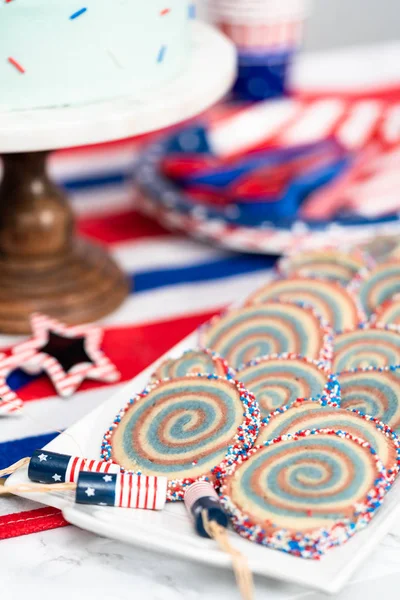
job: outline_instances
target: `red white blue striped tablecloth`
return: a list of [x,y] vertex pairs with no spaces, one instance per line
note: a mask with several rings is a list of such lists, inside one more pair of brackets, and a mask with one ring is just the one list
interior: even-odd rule
[[[131,279],[132,292],[122,306],[105,320],[104,350],[122,373],[122,381],[115,386],[86,381],[71,399],[63,400],[55,395],[53,387],[45,376],[33,378],[16,371],[10,382],[25,402],[23,417],[0,420],[0,469],[32,453],[108,398],[122,385],[141,371],[194,329],[245,292],[246,287],[256,286],[266,278],[274,263],[274,258],[263,255],[236,254],[207,246],[179,234],[173,234],[135,211],[135,195],[130,178],[135,158],[142,142],[135,139],[95,147],[62,151],[52,157],[50,167],[54,177],[69,190],[78,219],[78,228],[81,234],[101,242],[107,247]],[[359,113],[348,100],[348,92],[336,107],[334,122],[330,110],[320,111],[310,124],[310,115],[315,114],[315,98],[305,96],[295,118],[280,121],[276,135],[287,140],[300,140],[303,131],[317,139],[337,133],[346,121],[351,147],[354,135],[357,141],[367,133],[367,137],[377,128],[384,129],[391,145],[400,143],[399,120],[400,88],[396,85],[394,101],[390,89],[383,94],[371,94],[373,101],[369,108],[384,104],[384,111],[371,111],[376,116],[359,124]],[[58,510],[13,497],[0,497],[0,539],[41,531],[66,524]],[[0,349],[8,348],[21,338],[0,335]],[[360,88],[357,84],[349,95],[357,102]],[[213,118],[226,118],[226,112],[216,110]],[[239,144],[245,146],[249,141],[246,127],[245,135]],[[344,56],[340,56],[338,62],[343,65]],[[238,138],[230,141],[237,146]],[[395,183],[398,191],[398,174]]]
[[[19,390],[19,395],[26,402],[23,417],[0,420],[0,468],[7,466],[47,443],[61,430],[68,427],[113,394],[118,387],[137,374],[200,324],[229,303],[246,287],[264,279],[274,261],[269,257],[240,255],[209,247],[180,235],[172,234],[136,212],[134,191],[129,179],[139,142],[129,141],[59,153],[51,160],[51,171],[69,190],[78,219],[80,234],[104,243],[132,280],[132,293],[120,308],[104,320],[105,332],[103,349],[123,374],[119,385],[105,385],[86,381],[70,401],[58,398],[47,377],[30,378],[17,371],[11,378],[10,384]],[[1,497],[0,502],[0,539],[57,527],[65,524],[58,510],[13,497]],[[8,348],[20,338],[0,335],[0,348]]]

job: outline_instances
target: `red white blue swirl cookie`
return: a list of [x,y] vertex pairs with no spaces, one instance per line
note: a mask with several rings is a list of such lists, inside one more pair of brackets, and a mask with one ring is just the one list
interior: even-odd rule
[[336,281],[343,285],[347,285],[367,264],[367,259],[360,251],[355,251],[347,253],[331,248],[324,248],[313,250],[303,251],[281,259],[278,264],[278,271],[285,277],[299,276],[302,277],[313,277],[332,281]]
[[398,435],[400,434],[400,369],[395,367],[375,368],[364,369],[358,369],[341,373],[337,376],[340,384],[341,394],[341,407],[351,410],[356,410],[363,414],[369,415],[385,423]]
[[207,349],[196,349],[187,351],[177,358],[171,358],[163,361],[153,374],[151,380],[156,381],[168,378],[175,378],[184,376],[188,374],[196,374],[200,373],[209,374],[214,374],[222,377],[226,377],[230,378],[234,377],[234,372],[230,368],[225,360],[217,354]]
[[376,236],[371,238],[366,242],[358,245],[361,251],[375,263],[382,263],[393,258],[397,258],[400,254],[397,254],[399,247],[398,235],[384,235],[380,236]]
[[239,370],[237,376],[249,391],[253,393],[260,407],[262,418],[266,418],[277,409],[283,406],[292,404],[299,398],[318,398],[325,397],[329,399],[337,399],[339,395],[339,389],[337,380],[326,367],[317,362],[300,356],[290,355],[280,355],[263,357],[255,359]]
[[392,249],[388,255],[388,259],[391,260],[400,260],[400,245],[398,242],[398,236],[394,237],[397,241],[397,245]]
[[183,500],[184,489],[195,481],[201,479],[218,480],[222,466],[235,460],[242,452],[246,452],[253,444],[258,432],[260,419],[258,406],[254,399],[240,383],[213,375],[189,375],[180,378],[164,380],[149,386],[145,391],[134,398],[120,411],[103,438],[102,456],[106,461],[111,459],[127,471],[169,478],[168,500]]
[[380,264],[370,271],[363,279],[359,285],[358,294],[363,307],[367,315],[371,316],[378,308],[382,304],[386,301],[392,298],[395,294],[400,293],[400,260],[396,261],[390,261]]
[[380,458],[386,470],[390,483],[397,476],[399,468],[399,439],[387,425],[371,417],[360,414],[356,412],[333,406],[325,400],[300,400],[291,405],[283,407],[272,413],[268,422],[264,422],[256,442],[259,445],[283,435],[304,430],[322,429],[326,428],[345,431],[368,442]]
[[291,277],[291,278],[272,281],[254,292],[247,300],[247,305],[264,303],[276,299],[293,302],[301,302],[313,307],[319,315],[332,326],[335,331],[342,331],[356,327],[359,323],[365,320],[365,316],[354,295],[341,285],[336,282],[320,280],[312,278]]
[[334,342],[334,353],[332,370],[337,373],[342,371],[360,368],[394,366],[400,364],[400,333],[394,330],[376,325],[368,325],[362,325],[353,331],[345,332],[336,336]]
[[389,325],[397,327],[400,327],[400,294],[396,294],[393,298],[385,302],[377,308],[376,312],[372,316],[370,320],[384,326]]
[[311,359],[329,361],[331,357],[332,332],[328,325],[322,321],[312,309],[285,302],[275,301],[260,305],[248,306],[232,310],[220,316],[215,317],[200,330],[200,346],[214,350],[225,358],[233,368],[239,368],[254,358],[271,354],[293,353],[302,355]]
[[221,490],[221,502],[231,517],[235,530],[242,536],[263,545],[306,558],[317,559],[331,547],[345,542],[356,532],[367,525],[383,501],[387,486],[385,470],[380,460],[365,441],[342,431],[323,429],[284,436],[252,450],[235,465],[230,468]]

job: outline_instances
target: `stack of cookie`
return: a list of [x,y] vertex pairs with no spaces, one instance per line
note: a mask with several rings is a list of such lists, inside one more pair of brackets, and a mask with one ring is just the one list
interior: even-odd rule
[[237,533],[253,541],[306,558],[319,558],[328,548],[342,543],[370,522],[399,473],[400,389],[400,262],[395,253],[379,262],[365,252],[330,248],[300,252],[281,260],[272,279],[247,297],[244,303],[214,318],[199,330],[199,347],[162,363],[154,373],[147,389],[126,404],[103,437],[102,458],[115,460],[126,471],[168,477],[168,500],[181,500],[192,482],[205,479],[214,485]]

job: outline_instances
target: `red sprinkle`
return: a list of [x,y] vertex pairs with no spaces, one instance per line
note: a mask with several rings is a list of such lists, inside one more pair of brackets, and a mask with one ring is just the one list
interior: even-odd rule
[[12,65],[21,73],[25,73],[25,70],[21,64],[17,62],[14,58],[10,57],[8,58],[8,62]]
[[171,12],[171,9],[170,8],[166,8],[162,10],[161,9],[160,14],[162,16],[164,16]]

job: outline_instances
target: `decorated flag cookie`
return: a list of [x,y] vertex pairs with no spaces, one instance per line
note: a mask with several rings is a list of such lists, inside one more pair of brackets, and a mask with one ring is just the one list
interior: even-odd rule
[[371,417],[341,408],[336,407],[324,400],[316,401],[299,399],[296,403],[276,410],[271,416],[268,422],[263,424],[256,443],[260,445],[268,441],[290,433],[296,433],[302,430],[327,429],[342,430],[367,441],[376,452],[381,460],[386,470],[389,481],[393,481],[399,471],[399,439],[387,425]]
[[306,558],[317,559],[331,547],[345,542],[356,532],[367,525],[382,502],[387,486],[385,470],[381,461],[366,442],[345,432],[328,429],[321,429],[284,436],[252,450],[235,465],[230,467],[221,490],[221,503],[231,516],[234,528],[242,536],[263,545]]
[[319,318],[317,314],[309,307],[303,307],[293,303],[278,301],[273,301],[260,305],[248,306],[228,311],[221,316],[216,316],[200,330],[200,343],[202,347],[210,348],[224,357],[233,368],[239,368],[255,358],[271,354],[293,353],[302,355],[312,359],[327,361],[331,359],[332,332],[329,326]]
[[400,434],[400,368],[392,367],[386,367],[384,368],[377,368],[357,369],[338,374],[341,392],[341,407],[352,410],[356,410],[363,414],[369,415],[385,423],[398,435]]
[[359,368],[392,366],[400,364],[400,333],[383,326],[366,324],[361,326],[353,331],[345,332],[336,336],[334,342],[334,353],[332,369],[335,373]]
[[371,318],[372,321],[384,326],[389,325],[396,327],[400,327],[400,294],[396,294],[395,296],[378,307],[375,313]]
[[263,287],[255,291],[247,300],[247,305],[263,303],[276,299],[280,299],[292,302],[302,302],[313,307],[319,315],[332,326],[335,331],[342,331],[355,328],[359,322],[365,321],[365,315],[352,293],[336,282],[320,280],[313,278],[292,277],[288,279],[281,279],[270,282]]
[[394,260],[380,264],[366,274],[360,283],[358,291],[359,297],[364,309],[369,317],[386,301],[392,298],[395,294],[400,293],[400,260]]
[[221,469],[251,447],[258,433],[260,419],[258,406],[250,393],[240,383],[213,375],[189,375],[179,378],[160,381],[152,385],[134,398],[121,410],[104,436],[102,447],[102,457],[106,460],[112,459],[126,471],[141,474],[168,477],[168,500],[182,500],[185,488],[197,480],[208,479],[214,482],[219,478]]
[[269,414],[273,412],[280,407],[291,404],[299,398],[317,398],[324,397],[337,399],[339,395],[339,390],[337,381],[327,368],[314,361],[299,356],[289,355],[268,356],[255,359],[239,370],[237,376],[247,389],[254,394],[260,407],[262,418],[267,418]]
[[233,377],[234,373],[229,367],[226,361],[217,354],[206,349],[197,349],[185,351],[178,359],[170,358],[161,363],[152,376],[152,380],[155,381],[170,378],[182,377],[188,374],[199,374],[197,373],[213,374],[224,377]]
[[281,274],[286,277],[296,276],[305,277],[314,277],[320,279],[324,279],[338,282],[343,285],[347,285],[366,265],[366,257],[360,253],[355,251],[347,253],[331,248],[303,251],[281,259],[278,264],[278,269]]

